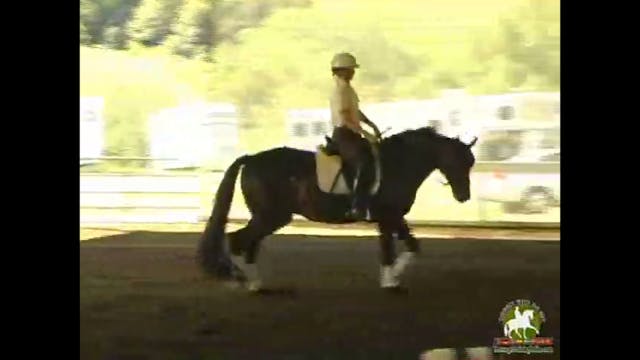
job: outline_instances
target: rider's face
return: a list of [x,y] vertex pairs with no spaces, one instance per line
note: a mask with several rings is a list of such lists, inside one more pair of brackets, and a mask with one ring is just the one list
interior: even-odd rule
[[340,69],[339,71],[338,69],[337,75],[344,79],[348,81],[351,81],[356,72],[354,69]]
[[345,74],[346,78],[348,81],[352,80],[355,75],[355,70],[353,69],[345,69]]
[[350,81],[352,80],[355,74],[355,70],[353,69],[348,68],[345,68],[341,69],[335,71],[336,75],[345,80]]

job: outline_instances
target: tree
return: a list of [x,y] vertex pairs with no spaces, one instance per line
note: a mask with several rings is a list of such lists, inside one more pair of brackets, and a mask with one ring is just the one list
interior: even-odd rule
[[81,40],[82,43],[99,43],[102,35],[102,30],[101,26],[103,21],[100,5],[93,0],[81,0],[80,5]]
[[173,34],[167,41],[168,47],[176,54],[191,58],[197,56],[205,56],[209,54],[214,44],[214,34],[215,30],[214,19],[214,2],[210,0],[187,0],[181,10],[177,21],[173,29]]
[[497,29],[490,29],[482,36],[474,47],[471,55],[479,60],[483,69],[480,73],[474,73],[473,87],[491,92],[500,91],[507,91],[513,88],[525,88],[531,90],[559,90],[559,3],[548,1],[535,1],[531,0],[515,12],[502,18]]
[[90,44],[91,40],[91,39],[90,35],[89,35],[85,25],[84,25],[81,20],[80,25],[80,43],[84,45],[86,45]]
[[94,0],[99,4],[102,10],[104,21],[103,27],[117,26],[122,28],[129,21],[135,8],[140,4],[140,0]]
[[129,35],[132,40],[147,46],[155,46],[161,44],[170,32],[173,23],[175,19],[178,8],[181,4],[181,0],[143,0],[135,11],[129,26]]
[[130,18],[133,10],[141,0],[81,0],[80,5],[81,39],[81,44],[95,44],[104,43],[109,47],[114,47],[115,43],[120,43],[116,48],[123,48],[122,41],[126,42],[127,34],[121,34]]
[[108,48],[115,49],[119,50],[127,48],[127,40],[128,40],[126,31],[123,27],[115,26],[110,26],[105,30],[104,35],[104,43]]

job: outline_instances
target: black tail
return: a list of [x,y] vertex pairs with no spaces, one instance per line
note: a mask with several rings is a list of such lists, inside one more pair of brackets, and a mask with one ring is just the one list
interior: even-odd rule
[[235,189],[235,184],[240,168],[248,157],[245,155],[235,160],[233,164],[227,169],[216,193],[215,200],[211,216],[208,220],[205,230],[201,238],[198,250],[198,260],[203,270],[208,274],[221,278],[229,278],[232,274],[232,263],[224,243],[225,233],[225,229]]

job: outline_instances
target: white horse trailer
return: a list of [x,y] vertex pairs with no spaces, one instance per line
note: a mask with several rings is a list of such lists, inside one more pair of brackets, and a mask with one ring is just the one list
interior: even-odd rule
[[162,110],[149,119],[149,151],[152,158],[161,159],[153,162],[154,167],[160,169],[203,168],[218,169],[223,168],[239,154],[238,114],[235,106],[231,104],[217,103],[205,103]]
[[80,166],[99,162],[99,158],[102,156],[104,144],[104,99],[101,97],[80,97]]

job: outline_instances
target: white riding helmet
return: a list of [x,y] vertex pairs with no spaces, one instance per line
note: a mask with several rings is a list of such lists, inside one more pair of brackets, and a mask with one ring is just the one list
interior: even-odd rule
[[359,63],[358,65],[354,56],[348,53],[339,53],[334,56],[331,62],[332,69],[339,68],[359,68]]

